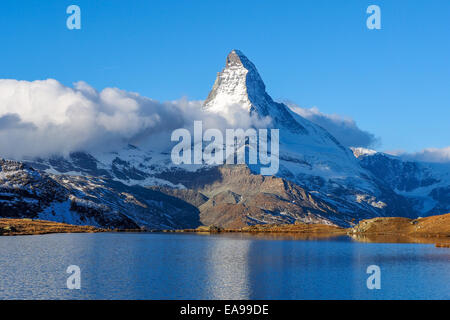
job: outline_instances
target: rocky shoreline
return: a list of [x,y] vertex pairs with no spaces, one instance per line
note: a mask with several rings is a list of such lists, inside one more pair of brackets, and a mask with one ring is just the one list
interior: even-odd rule
[[164,232],[207,233],[237,233],[260,234],[284,234],[310,236],[318,238],[323,237],[327,237],[342,236],[346,235],[357,241],[366,242],[396,242],[419,243],[434,243],[438,247],[450,247],[450,214],[445,214],[423,218],[413,219],[397,217],[379,217],[360,221],[359,223],[351,228],[342,228],[337,226],[320,224],[306,224],[300,223],[285,225],[257,225],[249,226],[237,229],[229,228],[221,228],[213,226],[202,226],[195,229],[171,230],[164,230]]
[[437,247],[450,247],[450,214],[432,216],[424,218],[412,219],[396,217],[379,217],[371,219],[363,220],[351,228],[342,228],[334,225],[301,223],[289,224],[253,225],[240,228],[222,228],[214,226],[201,226],[195,229],[152,230],[138,229],[107,229],[90,226],[81,226],[42,220],[22,219],[12,219],[4,218],[0,219],[0,236],[29,235],[56,233],[84,233],[107,232],[154,232],[177,233],[196,233],[205,234],[232,233],[274,235],[288,235],[298,239],[321,238],[325,237],[348,236],[357,241],[366,242],[401,242],[424,243],[435,243]]

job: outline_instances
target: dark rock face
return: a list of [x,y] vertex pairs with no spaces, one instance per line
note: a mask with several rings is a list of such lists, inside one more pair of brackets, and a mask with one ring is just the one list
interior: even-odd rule
[[400,191],[410,191],[417,188],[429,186],[440,181],[433,177],[431,172],[426,168],[422,167],[417,162],[403,161],[390,157],[381,153],[377,153],[373,155],[360,157],[361,165],[375,175],[379,179],[386,182],[391,187]]
[[385,186],[392,189],[394,194],[401,193],[405,202],[411,206],[411,210],[416,216],[426,216],[431,215],[444,214],[450,211],[450,188],[448,180],[448,170],[444,167],[440,165],[406,161],[381,153],[359,156],[358,158],[362,167],[369,171]]
[[75,173],[81,175],[100,177],[112,179],[116,179],[125,181],[130,180],[143,180],[149,177],[149,174],[132,165],[127,161],[123,160],[119,157],[115,157],[111,164],[110,169],[101,168],[101,163],[94,157],[88,153],[84,152],[73,152],[68,157],[54,156],[47,159],[43,159],[39,158],[25,161],[29,166],[42,171],[52,169],[62,174],[71,174]]
[[169,195],[182,200],[194,206],[194,207],[198,207],[208,201],[208,197],[197,191],[190,189],[179,189],[167,187],[155,186],[151,186],[150,189],[161,192],[165,194]]
[[86,223],[93,220],[97,222],[99,226],[102,226],[103,228],[120,229],[139,229],[140,227],[137,223],[132,220],[122,213],[118,212],[113,215],[106,216],[105,213],[110,213],[109,207],[95,206],[94,207],[85,205],[81,202],[73,201],[70,205],[70,211],[79,214],[79,219],[82,223]]
[[134,167],[128,162],[121,159],[117,157],[113,160],[112,165],[112,171],[114,174],[114,176],[122,180],[132,179],[133,180],[143,180],[148,177],[148,174]]
[[[201,194],[202,200],[196,203],[200,211],[200,221],[205,225],[214,225],[227,228],[237,228],[249,225],[265,223],[287,223],[304,222],[334,224],[332,216],[337,213],[336,209],[317,198],[298,186],[284,179],[273,177],[267,177],[253,174],[246,165],[217,166],[207,170],[203,170],[199,173],[191,173],[190,189],[181,191],[191,196]],[[181,194],[175,189],[166,188],[160,191],[170,194]],[[178,183],[173,176],[173,183]]]
[[194,228],[200,225],[198,208],[180,199],[165,194],[161,192],[138,186],[127,186],[122,183],[105,178],[83,176],[51,175],[35,169],[26,164],[14,161],[0,160],[0,217],[17,218],[34,218],[74,224],[100,226],[106,228],[135,229],[142,227],[153,229],[165,228],[166,229],[187,227]]
[[67,196],[67,190],[48,177],[49,176],[22,163],[14,161],[0,159],[0,217],[36,217],[42,208],[55,201],[63,201]]

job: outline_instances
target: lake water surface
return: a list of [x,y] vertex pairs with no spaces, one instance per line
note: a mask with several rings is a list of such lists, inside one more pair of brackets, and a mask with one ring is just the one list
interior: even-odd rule
[[[132,233],[99,233],[95,234],[57,234],[30,236],[0,237],[0,299],[450,299],[450,248],[436,248],[431,244],[405,244],[361,243],[345,237],[322,240],[297,240],[236,234],[212,235]],[[78,265],[81,270],[81,290],[67,290],[66,281],[69,276],[66,272],[68,265]],[[366,272],[368,265],[378,265],[381,270],[381,289],[368,290],[366,281],[369,276]]]

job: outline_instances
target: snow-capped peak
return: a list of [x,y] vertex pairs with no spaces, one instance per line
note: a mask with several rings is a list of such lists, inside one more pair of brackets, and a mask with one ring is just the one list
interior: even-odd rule
[[253,105],[251,100],[252,98],[266,95],[265,86],[254,64],[239,50],[232,50],[228,55],[226,59],[226,65],[222,72],[218,73],[216,80],[212,89],[204,104],[205,109],[215,112],[219,112],[231,105],[238,105],[247,111],[251,111]]
[[369,155],[367,156],[373,155],[377,153],[378,152],[374,150],[361,147],[350,147],[355,157],[358,158],[362,156]]
[[213,87],[204,104],[204,109],[211,112],[219,113],[225,115],[232,113],[234,114],[240,110],[244,111],[261,119],[266,118],[271,120],[273,127],[281,128],[282,127],[292,132],[306,134],[307,130],[300,122],[295,120],[289,109],[283,104],[275,102],[266,91],[265,85],[254,64],[239,50],[232,50],[227,56],[225,68],[218,74]]

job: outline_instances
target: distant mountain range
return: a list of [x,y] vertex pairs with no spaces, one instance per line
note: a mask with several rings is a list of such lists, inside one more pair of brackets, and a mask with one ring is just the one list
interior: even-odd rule
[[[264,84],[254,64],[238,50],[233,50],[226,59],[226,66],[218,75],[212,90],[204,103],[204,112],[225,115],[232,113],[260,120],[258,125],[280,130],[279,172],[274,176],[263,176],[259,174],[260,165],[174,165],[169,154],[173,145],[169,140],[163,148],[143,148],[131,145],[110,153],[74,152],[67,157],[57,156],[46,158],[0,160],[0,217],[28,217],[75,224],[114,228],[134,228],[163,229],[192,228],[203,224],[235,228],[253,224],[306,222],[350,226],[363,219],[384,216],[418,217],[450,212],[450,165],[403,161],[392,156],[361,148],[346,148],[323,128],[292,112],[286,105],[276,102],[267,94]],[[237,152],[246,152],[245,146]]]
[[374,176],[392,189],[395,193],[404,197],[411,206],[414,213],[420,216],[427,216],[448,211],[450,207],[450,165],[441,163],[429,163],[409,161],[404,161],[396,157],[390,155],[369,150],[361,153],[361,149],[354,149],[357,157],[362,167],[371,172]]

